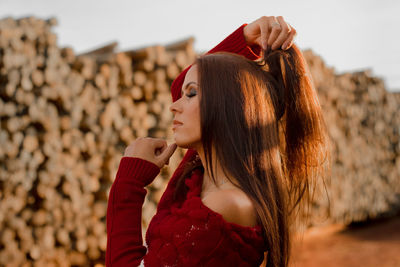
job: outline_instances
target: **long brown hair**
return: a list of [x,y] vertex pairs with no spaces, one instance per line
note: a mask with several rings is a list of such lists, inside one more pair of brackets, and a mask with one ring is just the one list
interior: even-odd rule
[[[292,231],[291,227],[300,211],[309,206],[313,199],[315,186],[318,179],[324,179],[330,168],[330,142],[318,97],[305,61],[298,47],[294,44],[289,50],[262,51],[261,61],[253,61],[236,54],[225,52],[218,52],[197,57],[194,64],[198,65],[199,86],[201,91],[200,106],[201,139],[208,168],[214,181],[212,161],[212,147],[225,173],[232,175],[238,182],[237,186],[252,200],[258,216],[258,221],[262,226],[268,249],[268,259],[265,266],[288,266],[290,256]],[[189,175],[194,168],[203,168],[198,158],[187,164],[178,180],[174,196],[182,196],[184,188],[183,179]]]

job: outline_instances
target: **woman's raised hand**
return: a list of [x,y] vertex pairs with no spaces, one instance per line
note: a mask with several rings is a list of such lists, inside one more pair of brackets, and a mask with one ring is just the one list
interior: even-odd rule
[[124,157],[135,157],[143,159],[151,162],[155,164],[161,169],[165,164],[169,165],[169,159],[175,151],[177,147],[176,143],[168,145],[166,141],[162,139],[158,138],[144,137],[140,137],[134,141],[125,149],[124,153]]
[[292,27],[286,22],[284,20],[282,16],[275,17],[273,16],[262,16],[260,18],[245,26],[243,30],[245,39],[248,45],[252,45],[256,44],[263,48],[263,49],[267,49],[267,45],[273,50],[280,48],[280,47],[284,50],[290,48],[293,43],[293,40],[296,35],[296,30]]

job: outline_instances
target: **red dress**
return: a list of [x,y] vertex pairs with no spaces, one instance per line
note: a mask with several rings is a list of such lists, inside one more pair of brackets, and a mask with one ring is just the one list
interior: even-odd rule
[[[189,148],[169,182],[167,187],[158,204],[156,214],[152,219],[147,230],[145,239],[147,247],[143,245],[141,226],[141,219],[142,207],[147,191],[144,187],[150,184],[160,172],[160,168],[153,163],[139,158],[129,157],[122,157],[115,180],[110,191],[107,212],[107,235],[106,266],[138,266],[142,263],[145,267],[168,266],[258,266],[263,262],[264,252],[267,248],[262,237],[263,228],[259,225],[248,227],[226,221],[221,215],[204,205],[200,197],[202,185],[203,174],[200,169],[195,169],[190,177],[186,178],[185,183],[188,189],[184,200],[173,202],[172,197],[176,182],[182,171],[184,163],[193,159],[198,153],[194,150]],[[223,51],[241,54],[252,60],[257,59],[261,49],[257,46],[247,46],[243,34],[243,28],[248,24],[243,24],[208,53]],[[172,83],[171,90],[173,101],[179,99],[183,81],[189,66]]]

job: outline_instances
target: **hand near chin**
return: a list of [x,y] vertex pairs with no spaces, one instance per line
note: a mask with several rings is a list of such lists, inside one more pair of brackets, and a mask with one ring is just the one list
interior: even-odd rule
[[161,169],[165,164],[169,165],[169,159],[175,151],[178,145],[175,143],[168,145],[166,141],[162,139],[158,138],[144,137],[140,137],[134,141],[126,148],[124,153],[124,157],[135,157],[143,159],[151,162],[155,164]]

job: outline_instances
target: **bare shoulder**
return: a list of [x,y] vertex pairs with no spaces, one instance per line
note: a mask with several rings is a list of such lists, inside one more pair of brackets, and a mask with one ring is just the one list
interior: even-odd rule
[[239,189],[225,189],[209,193],[202,201],[204,205],[205,205],[212,210],[222,215],[222,216],[226,221],[235,223],[243,226],[247,226],[252,227],[256,225],[257,221],[256,211],[255,210],[253,204],[249,198],[244,192]]

